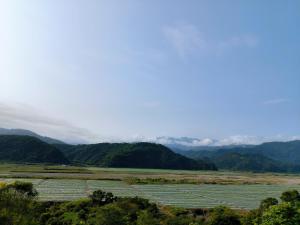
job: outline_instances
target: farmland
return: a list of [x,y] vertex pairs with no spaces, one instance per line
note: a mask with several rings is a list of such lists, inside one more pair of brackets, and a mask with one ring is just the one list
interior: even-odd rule
[[[127,196],[131,197],[136,196],[143,197],[163,205],[170,205],[187,208],[210,208],[219,205],[225,205],[232,208],[249,209],[256,208],[261,200],[267,197],[278,197],[284,191],[288,189],[300,189],[300,185],[231,185],[209,184],[203,184],[199,185],[187,184],[137,185],[129,185],[122,181],[98,180],[54,179],[17,179],[17,180],[32,182],[39,193],[39,200],[54,200],[58,201],[69,200],[74,200],[86,197],[94,191],[98,189],[113,193],[114,195],[123,197]],[[16,179],[4,179],[7,182],[11,182]]]
[[[158,170],[150,169],[131,169],[80,167],[46,166],[36,165],[18,165],[2,164],[0,167],[0,180],[10,182],[17,180],[32,182],[39,193],[39,200],[43,201],[50,200],[61,201],[85,198],[95,190],[100,189],[104,191],[111,192],[117,196],[140,196],[163,205],[170,205],[187,208],[208,208],[220,205],[226,205],[232,208],[247,209],[256,208],[261,200],[267,197],[279,197],[282,192],[289,189],[295,189],[300,190],[300,176],[293,174],[265,174],[243,173],[220,171],[215,172],[207,171]],[[129,183],[127,179],[140,181],[138,183],[133,182]]]

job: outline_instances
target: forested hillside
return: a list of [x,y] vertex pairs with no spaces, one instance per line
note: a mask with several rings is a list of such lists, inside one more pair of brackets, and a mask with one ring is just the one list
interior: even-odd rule
[[221,169],[241,171],[264,172],[300,172],[300,166],[298,165],[284,163],[271,159],[260,154],[242,154],[232,152],[234,153],[226,153],[211,159],[211,161],[215,163],[218,168]]
[[200,160],[198,161],[191,159],[175,153],[166,147],[162,145],[150,143],[99,143],[101,144],[71,146],[67,145],[55,145],[63,151],[69,160],[75,163],[86,164],[107,167],[117,167],[150,168],[170,169],[213,170],[217,170],[214,164]]
[[68,164],[69,160],[66,158],[62,152],[53,146],[42,141],[34,137],[26,136],[2,135],[0,135],[0,161],[8,162],[31,163],[45,163],[64,164]]
[[244,171],[265,172],[300,172],[300,141],[292,141],[288,142],[274,142],[264,143],[260,145],[252,146],[228,146],[213,148],[208,147],[206,150],[204,146],[201,150],[183,151],[179,152],[182,154],[193,159],[200,159],[207,158],[214,162],[219,169],[238,170]]

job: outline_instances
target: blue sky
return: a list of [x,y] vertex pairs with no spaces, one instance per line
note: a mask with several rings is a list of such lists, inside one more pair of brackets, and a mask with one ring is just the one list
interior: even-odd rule
[[78,0],[26,0],[1,0],[0,8],[0,127],[30,129],[40,133],[72,141],[87,141],[149,139],[160,136],[190,137],[223,139],[236,136],[244,138],[255,137],[294,138],[300,136],[300,29],[299,1],[231,1],[127,0],[88,1]]

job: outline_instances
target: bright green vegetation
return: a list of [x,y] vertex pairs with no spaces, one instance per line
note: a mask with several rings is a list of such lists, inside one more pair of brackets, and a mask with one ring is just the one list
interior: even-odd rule
[[0,161],[10,162],[29,163],[48,163],[61,164],[65,164],[69,163],[68,159],[64,155],[63,153],[53,146],[42,141],[34,137],[26,136],[2,135],[0,135]]
[[[196,209],[192,210],[175,207],[163,206],[163,207],[151,202],[144,198],[136,197],[118,197],[109,192],[98,190],[94,191],[85,198],[74,201],[65,201],[61,202],[45,201],[41,202],[36,200],[38,193],[31,183],[17,181],[13,183],[0,183],[0,224],[3,225],[105,225],[300,225],[300,197],[299,192],[295,190],[291,190],[283,192],[280,197],[280,201],[272,197],[269,197],[262,200],[257,208],[250,211],[241,210],[237,211],[225,206],[217,206],[211,209]],[[172,192],[167,193],[172,195]]]
[[[18,180],[31,182],[40,194],[39,196],[39,200],[46,201],[63,201],[80,199],[86,197],[94,191],[100,189],[108,192],[112,192],[114,195],[124,197],[132,197],[137,196],[149,199],[151,202],[155,202],[160,204],[186,208],[211,208],[220,205],[224,205],[232,208],[241,209],[252,209],[258,207],[260,201],[267,197],[279,197],[284,190],[291,189],[295,189],[300,190],[300,185],[213,185],[173,184],[129,185],[122,181],[98,180],[79,180],[49,179],[44,180],[40,179],[17,179]],[[14,181],[15,179],[4,179],[3,181],[8,182],[8,183]]]
[[288,142],[272,142],[266,143],[259,145],[253,146],[229,147],[229,146],[210,148],[208,146],[206,150],[204,146],[200,150],[184,151],[180,151],[180,153],[191,158],[196,159],[208,158],[212,162],[216,164],[219,169],[224,169],[242,171],[267,172],[300,172],[300,141],[292,141]]
[[104,167],[142,168],[172,169],[206,170],[217,170],[213,163],[207,163],[201,160],[198,161],[190,159],[175,153],[166,147],[162,145],[150,143],[99,143],[101,144],[83,145],[72,146],[66,145],[56,145],[66,156],[71,162],[86,165],[92,165]]

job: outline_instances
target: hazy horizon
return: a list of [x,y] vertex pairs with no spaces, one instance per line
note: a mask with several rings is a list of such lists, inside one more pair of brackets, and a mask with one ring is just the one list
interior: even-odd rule
[[29,129],[37,133],[66,141],[77,143],[81,142],[155,140],[161,137],[191,137],[199,140],[199,144],[217,140],[221,143],[232,143],[236,142],[248,144],[277,140],[282,141],[300,139],[300,32],[297,28],[300,21],[300,1],[282,1],[276,0],[271,2],[251,1],[227,1],[217,2],[192,0],[188,2],[169,0],[164,1],[110,0],[72,1],[2,0],[0,7],[0,127]]

